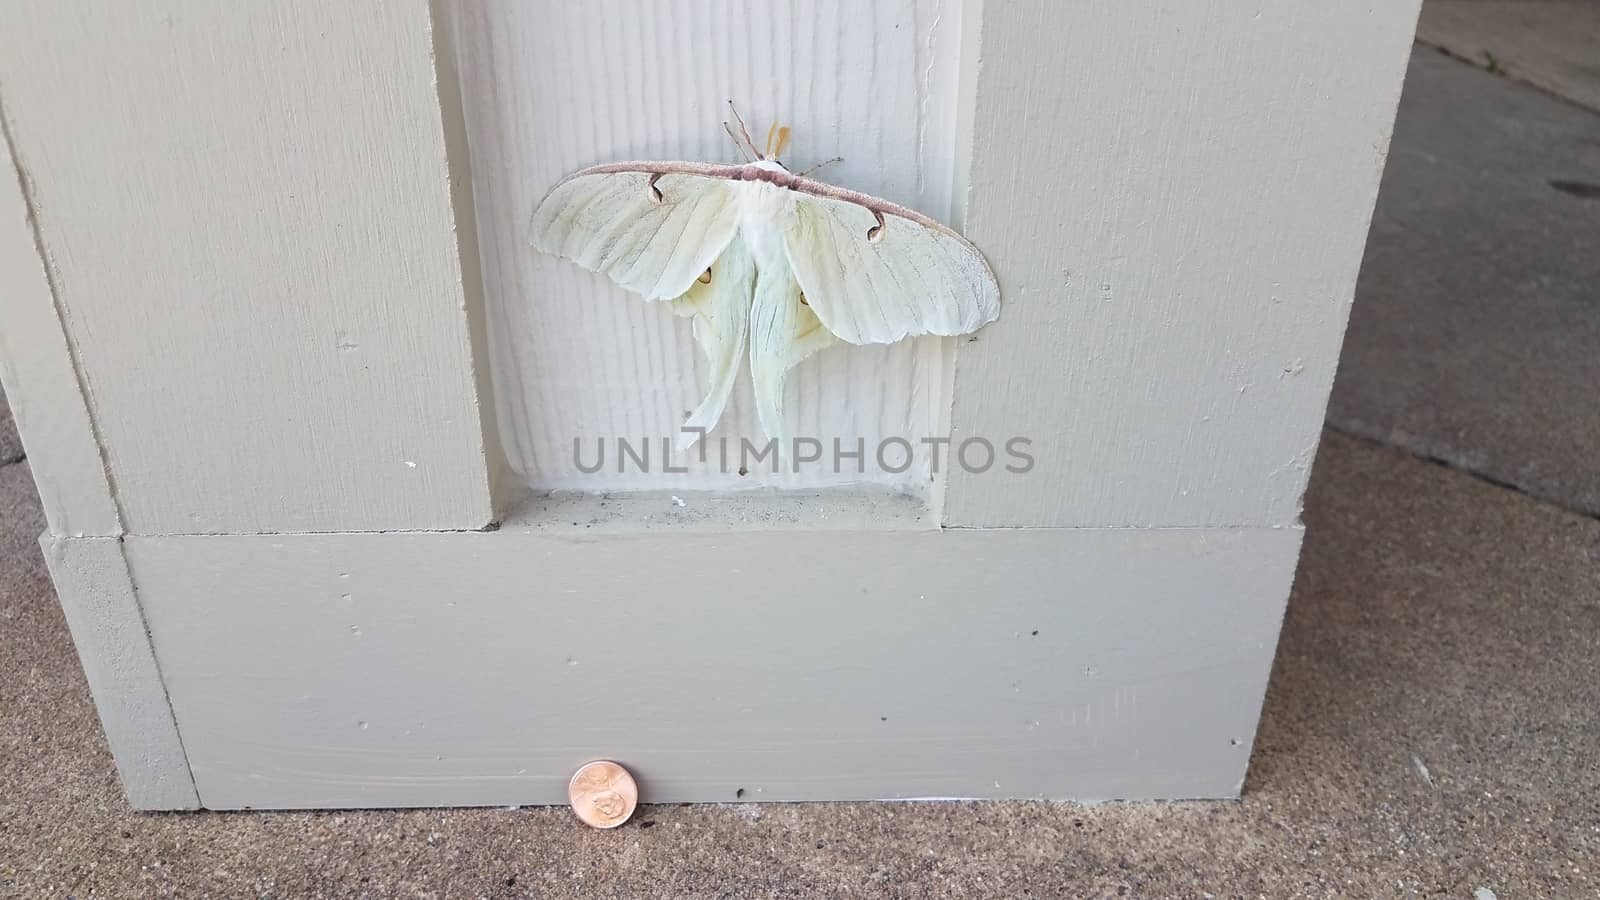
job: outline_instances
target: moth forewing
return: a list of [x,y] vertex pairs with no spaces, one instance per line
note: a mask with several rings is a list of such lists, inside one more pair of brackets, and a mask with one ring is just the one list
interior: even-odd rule
[[685,173],[664,174],[652,184],[654,173],[638,171],[585,171],[560,182],[536,210],[530,225],[530,240],[535,248],[573,261],[590,270],[605,274],[619,285],[650,300],[673,299],[684,294],[697,277],[722,253],[737,231],[739,211],[736,187],[726,179]]
[[953,335],[971,332],[998,317],[998,287],[981,254],[956,234],[924,217],[910,218],[884,209],[893,205],[864,198],[881,206],[796,191],[793,217],[785,238],[792,266],[821,322],[840,338],[853,344],[890,343],[915,335]]

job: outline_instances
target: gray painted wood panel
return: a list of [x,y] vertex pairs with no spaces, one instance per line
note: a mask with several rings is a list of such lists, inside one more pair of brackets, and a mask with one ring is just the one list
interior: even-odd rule
[[[647,801],[961,796],[1095,799],[1232,796],[1239,790],[1300,537],[1296,519],[1398,93],[1417,0],[1362,8],[1298,0],[1258,10],[1095,2],[917,3],[928,42],[898,44],[921,72],[939,27],[962,34],[958,78],[915,93],[954,107],[954,207],[1001,277],[1005,311],[935,377],[957,439],[1031,437],[1037,465],[1026,477],[935,481],[929,506],[877,499],[720,501],[703,494],[538,499],[498,532],[471,532],[491,521],[494,460],[483,354],[489,343],[465,148],[472,103],[434,39],[427,3],[388,4],[356,16],[305,0],[234,6],[183,0],[29,0],[9,8],[0,35],[0,106],[19,181],[0,196],[0,366],[40,470],[53,532],[136,536],[46,539],[46,550],[132,802],[148,809],[561,803],[566,776],[586,758],[613,755],[637,771]],[[633,148],[681,146],[688,138],[639,134]]]
[[426,2],[378,5],[358,13],[306,0],[243,4],[39,0],[8,5],[0,35],[0,83],[13,152],[28,177],[40,243],[127,529],[139,533],[242,532],[478,528],[492,520],[487,461],[475,376],[460,255]]
[[33,213],[27,200],[31,176],[17,166],[11,152],[10,130],[0,98],[0,242],[0,377],[39,492],[51,535],[117,535],[123,531],[97,438],[83,395],[76,366],[57,314],[53,286],[40,253]]
[[929,796],[1074,798],[1229,797],[1240,789],[1301,531],[1286,530],[1055,530],[611,535],[598,539],[530,532],[128,538],[126,547],[203,803],[208,808],[531,804],[564,802],[564,782],[582,761],[605,755],[634,769],[647,802],[899,798]]
[[1419,0],[1366,5],[1303,0],[1266,4],[1028,1],[981,4],[981,67],[976,65],[964,231],[992,261],[1003,289],[1002,317],[958,350],[952,418],[955,439],[1031,437],[1038,467],[1030,477],[995,483],[951,471],[944,522],[956,526],[1277,526],[1295,522],[1316,445],[1408,57]]
[[46,536],[40,543],[130,804],[136,808],[154,810],[198,808],[199,803],[133,585],[117,537],[58,538]]

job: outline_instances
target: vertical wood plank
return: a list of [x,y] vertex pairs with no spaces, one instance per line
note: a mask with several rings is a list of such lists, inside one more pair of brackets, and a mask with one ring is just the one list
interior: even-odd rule
[[[934,433],[945,403],[946,342],[931,338],[887,347],[832,347],[792,372],[787,410],[796,434],[853,449],[858,439],[868,448],[864,468],[808,467],[801,477],[774,478],[759,469],[743,477],[718,457],[721,438],[736,458],[741,437],[762,444],[745,375],[704,461],[690,453],[682,475],[662,472],[659,440],[671,435],[704,393],[707,376],[688,321],[640,301],[599,276],[530,251],[526,227],[533,208],[558,179],[586,165],[632,159],[738,160],[738,153],[721,128],[730,98],[738,103],[759,144],[774,118],[793,127],[793,144],[782,160],[796,171],[838,155],[844,159],[817,176],[887,197],[944,219],[949,212],[962,3],[957,0],[895,0],[870,4],[790,1],[754,5],[725,0],[571,3],[496,1],[451,5],[471,143],[501,430],[510,460],[529,483],[541,489],[733,489],[765,485],[814,486],[866,481],[923,493],[931,476],[921,438]],[[584,474],[573,457],[576,439],[592,463],[597,440],[652,439],[652,472],[617,472],[614,461],[599,473]],[[904,473],[895,446],[882,467],[874,457],[880,439],[907,439],[919,453]]]
[[11,152],[10,127],[5,117],[4,94],[0,98],[0,237],[0,375],[40,496],[51,535],[118,535],[123,531],[95,431],[82,393],[77,367],[59,320],[52,282],[41,257],[33,214],[27,200],[29,176],[17,166]]
[[495,518],[498,522],[526,494],[526,486],[517,479],[501,446],[490,362],[488,309],[486,304],[469,143],[455,42],[452,36],[448,0],[430,0],[430,13],[433,30],[432,41],[445,152],[448,162],[451,203],[471,352],[475,406],[482,429],[484,451]]
[[964,229],[993,262],[1004,293],[1002,317],[957,354],[952,419],[955,439],[1029,437],[1037,466],[1025,477],[950,475],[944,522],[953,526],[1280,526],[1295,522],[1322,419],[1397,104],[1419,2],[1361,3],[1189,4],[1027,0],[983,3]]
[[486,457],[433,57],[429,8],[420,0],[350,10],[302,0],[233,5],[185,0],[145,0],[107,5],[77,0],[9,3],[0,32],[0,82],[18,164],[29,174],[41,245],[128,531],[142,533],[305,531],[483,527],[492,517]]

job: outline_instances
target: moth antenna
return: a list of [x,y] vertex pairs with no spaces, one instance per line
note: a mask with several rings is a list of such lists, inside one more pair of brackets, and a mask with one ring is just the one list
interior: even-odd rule
[[834,158],[818,163],[804,171],[799,173],[797,177],[805,177],[818,170],[824,167],[835,163],[839,163],[843,161],[842,157],[834,157]]
[[773,131],[769,129],[769,148],[768,153],[769,157],[776,159],[780,157],[786,148],[790,138],[791,130],[789,126],[779,126],[775,121],[773,127],[776,131],[775,137]]
[[775,119],[769,127],[768,133],[766,137],[765,148],[766,156],[774,158],[781,155],[773,150],[774,138],[778,128],[778,124]]
[[748,157],[745,147],[734,133],[729,123],[725,120],[723,123],[724,129],[739,151],[742,159],[747,159]]
[[738,123],[740,131],[743,136],[745,142],[757,159],[763,160],[766,158],[755,146],[744,121],[737,111],[731,98],[728,102],[728,104],[734,118]]

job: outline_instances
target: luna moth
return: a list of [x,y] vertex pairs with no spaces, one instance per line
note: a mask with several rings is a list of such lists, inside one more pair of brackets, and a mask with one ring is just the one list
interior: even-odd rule
[[783,395],[788,372],[807,357],[840,341],[856,345],[892,343],[912,335],[965,335],[998,318],[1000,288],[981,251],[957,232],[909,208],[791,172],[778,159],[790,135],[787,127],[769,129],[765,150],[757,149],[736,110],[739,134],[723,123],[736,145],[755,159],[742,164],[646,161],[605,164],[583,169],[559,182],[533,212],[530,234],[533,247],[604,275],[648,301],[667,301],[675,314],[692,317],[693,334],[709,362],[710,382],[704,399],[685,421],[678,447],[686,449],[717,424],[729,399],[747,348],[759,424],[768,437],[784,441]]

